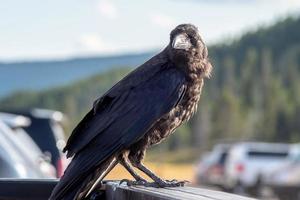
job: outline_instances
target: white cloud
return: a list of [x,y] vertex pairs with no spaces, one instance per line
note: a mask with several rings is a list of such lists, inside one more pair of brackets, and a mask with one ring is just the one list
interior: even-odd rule
[[273,6],[269,8],[273,8],[272,7],[279,9],[278,10],[284,13],[287,13],[295,11],[299,11],[300,7],[300,1],[298,0],[276,0],[278,1],[270,0],[262,0],[257,3],[259,3],[264,4],[270,6],[271,3],[272,5]]
[[[277,3],[285,4],[287,7],[298,6],[300,5],[300,1],[298,0],[277,0]],[[273,0],[263,0],[270,3],[271,2],[273,2]]]
[[151,14],[150,17],[150,21],[154,24],[159,26],[163,28],[172,28],[174,27],[176,23],[175,19],[172,18],[172,17],[159,13],[154,13],[156,14]]
[[116,50],[113,44],[109,43],[102,39],[100,35],[95,33],[88,33],[90,34],[85,34],[80,37],[79,41],[79,45],[82,50],[86,52],[98,53],[102,53],[113,52]]
[[116,19],[118,16],[118,12],[117,8],[113,2],[109,0],[101,0],[98,6],[100,13],[105,17],[109,19]]
[[298,0],[280,0],[279,2],[281,3],[281,6],[285,7],[288,11],[288,9],[292,9],[293,10],[298,8],[299,10],[300,5],[300,1]]

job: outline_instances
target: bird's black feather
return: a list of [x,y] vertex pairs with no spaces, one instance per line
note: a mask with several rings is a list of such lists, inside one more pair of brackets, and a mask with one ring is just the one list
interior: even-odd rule
[[[85,178],[89,173],[97,168],[102,162],[122,149],[126,149],[141,138],[161,116],[170,111],[178,102],[184,93],[184,87],[185,77],[183,73],[169,66],[156,66],[160,68],[159,72],[141,84],[135,85],[135,87],[130,87],[118,92],[119,96],[111,96],[112,101],[106,106],[110,109],[103,108],[98,112],[94,113],[92,109],[80,123],[85,123],[84,128],[81,128],[82,133],[76,131],[76,134],[83,134],[78,140],[73,139],[69,145],[67,150],[75,154],[71,164],[66,171],[64,176],[60,184],[56,189],[60,194],[66,195],[65,193]],[[106,96],[112,95],[109,92]]]

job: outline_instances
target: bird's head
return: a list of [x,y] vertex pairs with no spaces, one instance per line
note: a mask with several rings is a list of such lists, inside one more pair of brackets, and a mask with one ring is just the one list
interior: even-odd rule
[[184,66],[187,64],[199,63],[200,62],[207,61],[209,66],[207,69],[207,74],[209,74],[211,69],[211,66],[207,59],[208,55],[208,53],[207,48],[202,39],[196,26],[195,26],[191,24],[180,24],[182,25],[178,25],[174,30],[173,29],[170,35],[170,42],[168,47],[169,51],[170,58],[176,65],[180,66]]

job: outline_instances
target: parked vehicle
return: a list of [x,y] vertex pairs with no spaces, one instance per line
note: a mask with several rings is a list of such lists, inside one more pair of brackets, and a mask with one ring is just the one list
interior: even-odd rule
[[213,148],[212,152],[207,153],[203,156],[198,165],[196,170],[197,180],[198,183],[201,184],[213,186],[223,187],[224,185],[224,171],[225,163],[227,159],[228,152],[230,148],[230,144],[218,144]]
[[26,160],[25,161],[11,142],[10,140],[7,140],[6,135],[12,133],[6,133],[12,131],[2,122],[0,120],[0,173],[0,178],[30,178],[28,177],[36,178],[38,177],[38,173],[37,175],[34,170],[32,170],[30,166],[27,165]]
[[269,172],[275,169],[279,166],[286,162],[288,158],[290,153],[288,144],[267,143],[247,142],[239,143],[233,146],[230,150],[228,155],[228,159],[225,167],[225,171],[226,181],[224,187],[236,193],[248,193],[252,195],[258,195],[261,183]]
[[263,182],[263,185],[271,188],[273,192],[274,193],[282,200],[295,200],[300,199],[300,144],[292,144],[290,150],[290,155],[287,160],[287,162],[271,171],[268,173]]
[[[45,162],[43,159],[39,159],[33,162],[33,156],[37,154],[34,149],[35,147],[30,146],[32,141],[28,135],[26,140],[22,140],[25,138],[19,137],[19,133],[15,132],[3,122],[0,119],[0,177],[3,178],[54,178],[54,168],[50,164]],[[30,155],[26,155],[29,151]],[[31,140],[31,142],[27,142]],[[26,139],[26,133],[25,136]]]
[[56,169],[57,178],[58,177],[62,176],[65,169],[68,163],[68,162],[65,156],[62,152],[62,150],[66,143],[64,131],[61,124],[65,117],[61,112],[57,111],[42,109],[32,109],[30,110],[15,110],[5,111],[10,113],[19,114],[28,117],[31,121],[31,125],[24,128],[24,129],[41,149],[43,153],[49,156],[52,164]]

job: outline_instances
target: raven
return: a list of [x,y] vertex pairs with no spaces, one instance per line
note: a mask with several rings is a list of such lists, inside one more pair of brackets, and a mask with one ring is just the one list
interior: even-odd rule
[[[136,179],[130,183],[158,187],[173,187],[185,185],[183,181],[167,181],[160,178],[143,165],[142,161],[147,148],[160,142],[174,132],[176,128],[191,117],[196,110],[205,77],[209,77],[212,67],[209,61],[207,48],[202,39],[197,28],[191,24],[180,24],[170,33],[170,42],[164,50],[130,73],[94,102],[93,107],[86,115],[73,131],[64,149],[68,157],[73,157],[63,176],[51,194],[50,200],[58,200],[84,199],[94,191],[99,182],[119,163]],[[155,182],[148,182],[135,172],[134,168],[140,169]]]

